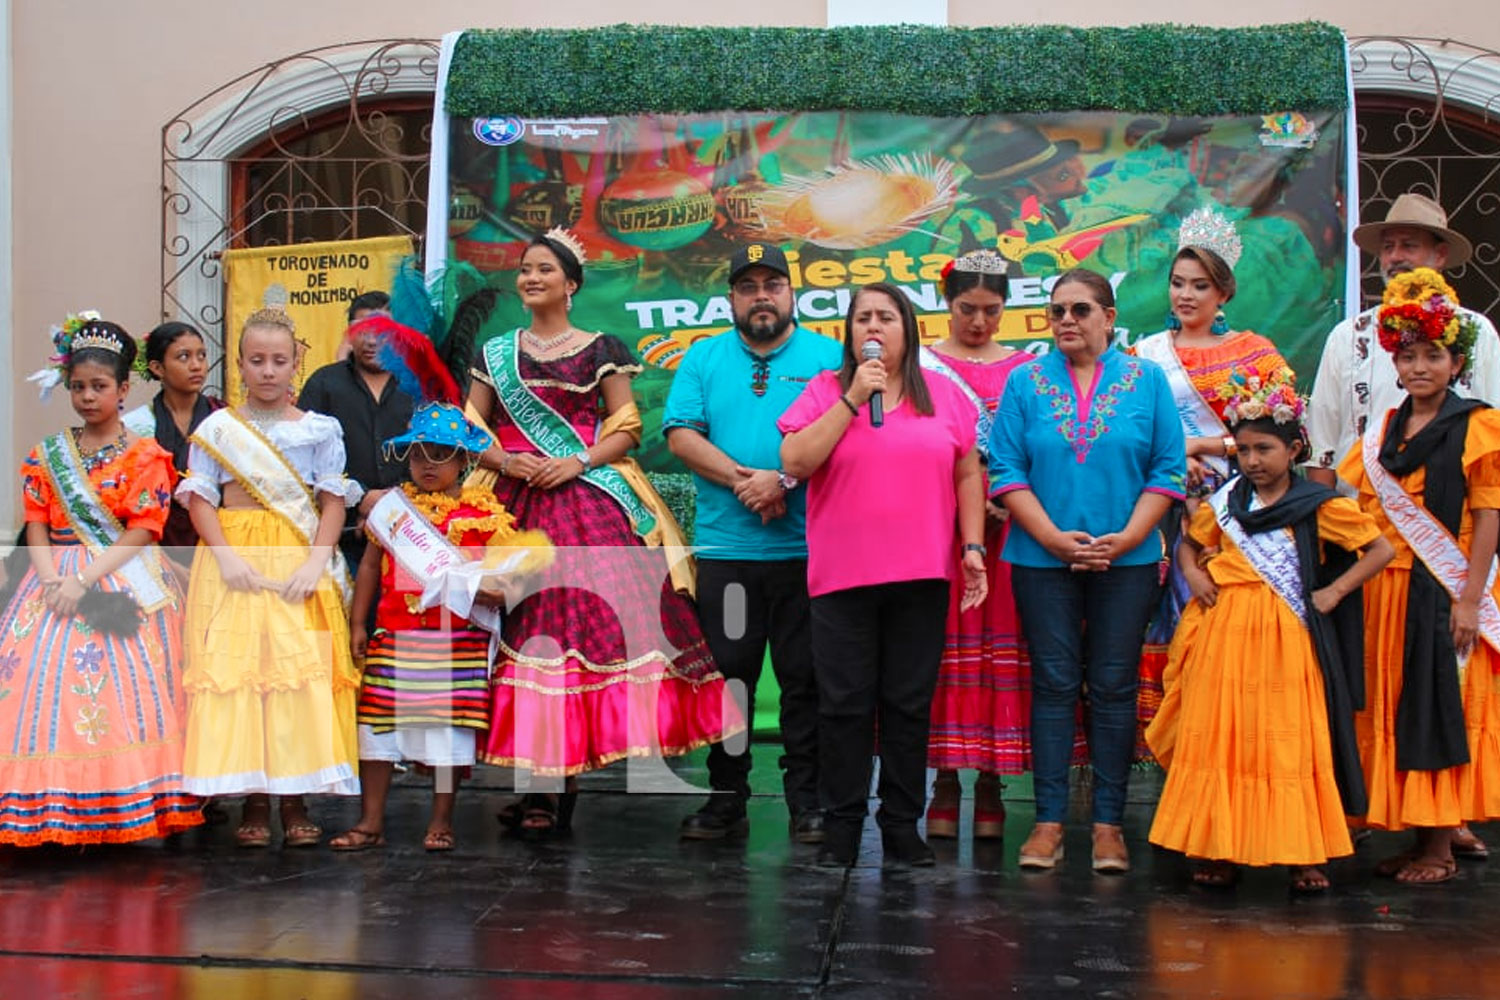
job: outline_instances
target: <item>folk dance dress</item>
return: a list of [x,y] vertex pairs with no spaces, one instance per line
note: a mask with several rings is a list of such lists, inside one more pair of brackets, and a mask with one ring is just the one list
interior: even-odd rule
[[[129,638],[92,631],[79,616],[61,617],[45,608],[43,586],[29,567],[0,619],[0,755],[5,777],[0,793],[0,843],[13,845],[122,843],[167,835],[202,823],[200,804],[182,788],[181,596],[153,546],[97,584],[105,593],[130,590],[146,616],[137,633]],[[170,455],[150,439],[138,439],[121,450],[112,446],[87,459],[79,453],[71,433],[63,431],[32,450],[22,469],[25,520],[48,525],[52,561],[59,576],[70,577],[87,567],[105,535],[143,528],[158,538],[167,519],[174,475]]]
[[[1200,506],[1190,522],[1190,538],[1212,555],[1206,569],[1220,589],[1213,607],[1190,601],[1171,647],[1165,699],[1145,734],[1152,751],[1168,772],[1149,837],[1152,843],[1195,857],[1251,865],[1316,865],[1353,852],[1344,814],[1362,803],[1351,719],[1349,677],[1360,669],[1358,651],[1339,641],[1339,622],[1313,609],[1308,594],[1337,573],[1308,581],[1294,527],[1278,527],[1262,533],[1224,529],[1232,483]],[[1239,480],[1242,504],[1259,514],[1298,500],[1316,519],[1306,526],[1313,561],[1319,549],[1363,549],[1380,536],[1374,521],[1351,500],[1302,480],[1274,508],[1259,508],[1247,481]],[[1358,597],[1351,596],[1352,626],[1356,643],[1359,629]]]
[[[189,706],[184,774],[186,787],[200,795],[332,793],[358,795],[355,710],[360,678],[350,655],[346,605],[350,579],[337,549],[314,593],[301,604],[290,604],[273,591],[232,591],[223,583],[217,559],[208,547],[199,545],[192,563],[185,626]],[[309,412],[297,420],[273,423],[262,433],[228,408],[210,415],[193,434],[187,474],[176,493],[185,504],[194,493],[218,506],[224,484],[236,481],[263,505],[252,509],[220,509],[217,516],[228,543],[257,573],[273,581],[284,581],[306,560],[317,521],[315,496],[328,493],[351,505],[359,499],[362,487],[343,476],[345,457],[341,426],[331,417]]]
[[[358,712],[359,752],[362,760],[411,761],[435,767],[472,765],[476,761],[477,741],[488,727],[491,632],[439,605],[423,611],[418,602],[426,581],[417,579],[386,551],[382,554],[379,599],[375,609],[375,629],[367,647]],[[514,519],[487,490],[467,487],[457,499],[441,493],[421,493],[409,482],[401,487],[411,502],[454,546],[470,552],[515,534]]]
[[[524,768],[539,776],[572,775],[630,757],[680,755],[740,732],[745,724],[714,664],[680,573],[671,578],[659,544],[679,536],[670,514],[632,464],[616,462],[548,491],[505,476],[494,482],[495,496],[524,528],[545,533],[558,553],[544,586],[506,613],[492,678],[489,734],[480,758],[491,764]],[[610,374],[637,375],[641,366],[615,337],[599,334],[565,356],[541,361],[520,350],[517,333],[489,340],[474,377],[494,388],[498,402],[492,413],[470,415],[494,431],[505,452],[560,456],[574,453],[619,429],[639,438],[641,423],[633,405],[604,420],[600,382]]]
[[[1391,562],[1365,586],[1366,704],[1356,718],[1360,753],[1369,789],[1369,809],[1363,820],[1371,827],[1394,830],[1410,827],[1448,827],[1500,817],[1500,685],[1496,681],[1500,653],[1482,631],[1465,663],[1450,656],[1432,680],[1439,688],[1427,692],[1428,711],[1411,711],[1411,720],[1426,729],[1402,729],[1401,710],[1409,675],[1406,665],[1408,605],[1413,593],[1413,569],[1422,563],[1382,502],[1366,458],[1380,448],[1380,428],[1356,444],[1339,468],[1339,477],[1357,486],[1359,504],[1373,515],[1397,552]],[[1486,409],[1471,413],[1462,443],[1462,501],[1456,543],[1466,559],[1472,539],[1472,509],[1500,509],[1500,412]],[[1425,466],[1393,479],[1424,511],[1433,500]],[[1441,767],[1429,745],[1436,742],[1451,762]],[[1448,613],[1440,610],[1442,630],[1447,628]],[[1399,409],[1386,418],[1393,422]]]
[[[1134,354],[1156,361],[1165,371],[1186,437],[1224,437],[1230,433],[1223,421],[1224,402],[1219,393],[1236,371],[1265,379],[1290,366],[1269,339],[1249,331],[1229,333],[1210,347],[1179,346],[1170,330],[1146,336],[1131,349]],[[1168,651],[1190,593],[1180,568],[1169,564],[1178,542],[1184,505],[1175,503],[1163,524],[1167,570],[1161,602],[1148,627],[1142,651],[1138,697],[1139,733],[1136,758],[1146,761],[1152,759],[1143,734],[1161,705],[1163,694],[1163,674],[1168,658]],[[1211,476],[1197,494],[1206,496],[1229,480],[1232,470],[1228,458],[1204,455]]]

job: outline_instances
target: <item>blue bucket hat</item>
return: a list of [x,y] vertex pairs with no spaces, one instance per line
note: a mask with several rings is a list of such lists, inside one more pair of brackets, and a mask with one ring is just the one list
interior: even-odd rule
[[424,404],[414,410],[407,433],[384,441],[383,447],[387,453],[403,453],[413,445],[420,443],[457,448],[472,455],[485,451],[494,444],[494,439],[488,432],[469,421],[461,408],[451,404],[434,402]]

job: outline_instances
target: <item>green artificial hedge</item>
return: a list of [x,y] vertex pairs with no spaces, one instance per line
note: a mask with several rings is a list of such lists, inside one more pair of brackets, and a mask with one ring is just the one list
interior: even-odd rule
[[576,30],[470,30],[460,36],[451,64],[446,96],[446,111],[461,118],[512,115],[527,117],[738,110],[858,110],[948,116],[1001,113],[1103,110],[1184,115],[1219,115],[1347,107],[1344,36],[1330,24],[1308,22],[1232,29],[1168,25],[1089,28],[1035,26],[984,28],[901,26],[829,28],[702,28],[626,25]]

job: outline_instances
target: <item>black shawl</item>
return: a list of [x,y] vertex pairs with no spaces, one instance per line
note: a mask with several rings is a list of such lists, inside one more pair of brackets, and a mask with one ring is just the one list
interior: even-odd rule
[[[1395,719],[1396,765],[1399,770],[1439,770],[1464,764],[1470,760],[1455,651],[1450,630],[1452,598],[1418,557],[1411,568],[1405,628],[1402,688]],[[1405,432],[1413,410],[1410,397],[1404,400],[1388,423],[1378,457],[1380,465],[1398,479],[1425,467],[1423,507],[1457,538],[1467,489],[1462,461],[1470,414],[1486,404],[1461,397],[1449,390],[1436,417],[1408,441]]]
[[1228,497],[1229,512],[1247,532],[1253,534],[1292,527],[1303,586],[1309,632],[1323,679],[1335,777],[1346,815],[1362,815],[1369,808],[1354,726],[1354,713],[1364,706],[1363,619],[1362,594],[1357,590],[1347,596],[1329,615],[1320,614],[1313,604],[1310,593],[1331,583],[1356,561],[1357,555],[1332,545],[1320,546],[1316,513],[1323,504],[1339,495],[1334,490],[1293,475],[1289,490],[1273,505],[1252,511],[1248,510],[1254,487],[1244,476],[1237,480]]

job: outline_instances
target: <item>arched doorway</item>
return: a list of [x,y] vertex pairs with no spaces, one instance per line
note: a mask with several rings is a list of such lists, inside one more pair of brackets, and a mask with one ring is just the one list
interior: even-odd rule
[[295,54],[234,79],[187,108],[163,127],[162,319],[179,319],[197,325],[210,340],[211,389],[222,390],[223,280],[218,255],[230,248],[397,234],[410,235],[420,243],[425,227],[430,130],[439,54],[437,41],[409,39],[349,44]]

